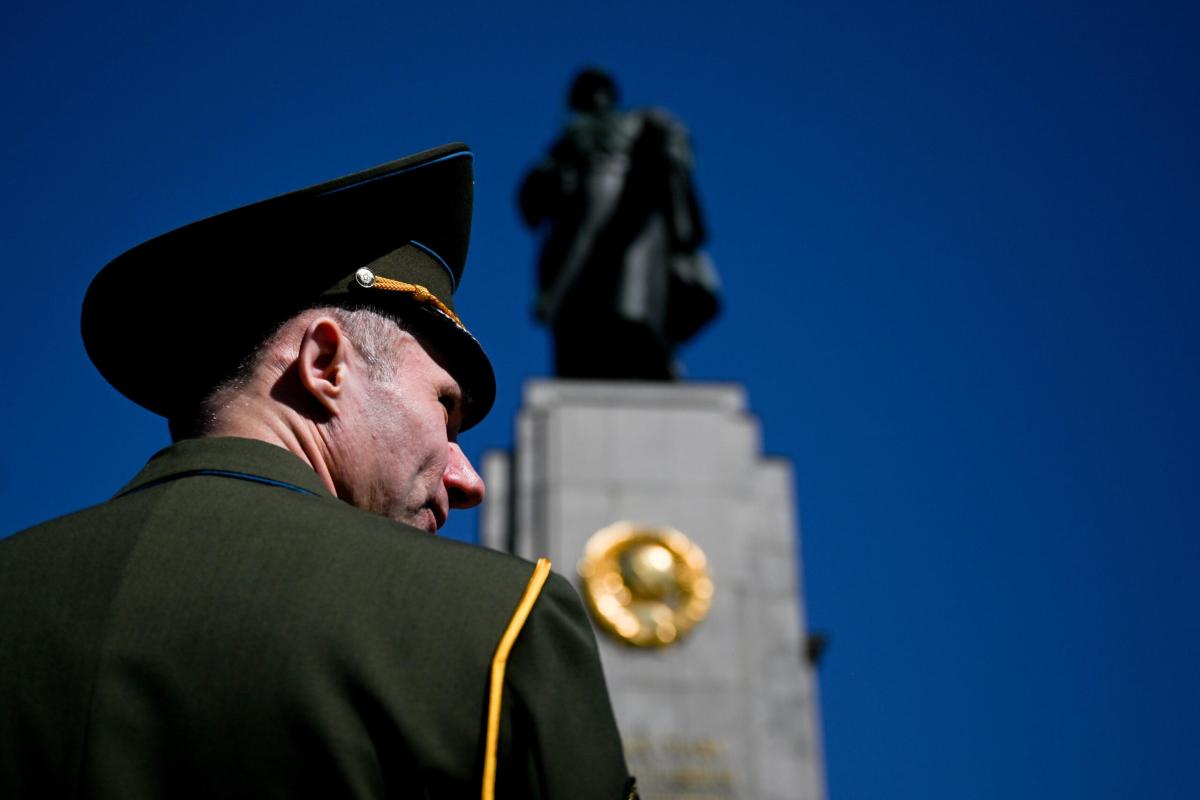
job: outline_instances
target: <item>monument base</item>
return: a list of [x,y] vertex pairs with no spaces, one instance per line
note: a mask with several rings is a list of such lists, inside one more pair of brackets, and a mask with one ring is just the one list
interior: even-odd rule
[[[491,452],[482,461],[489,494],[481,518],[482,544],[530,558],[546,556],[588,596],[616,715],[622,731],[631,771],[638,777],[644,800],[822,800],[824,788],[816,675],[807,655],[805,623],[799,585],[798,538],[789,461],[762,457],[759,424],[748,411],[742,386],[535,380],[526,384],[513,453]],[[622,538],[612,531],[630,531],[634,549],[611,549],[610,572],[600,576],[599,545]],[[706,577],[695,578],[694,564],[675,551],[682,541],[702,551]],[[650,647],[629,644],[649,626]],[[704,580],[711,580],[711,596],[703,602]],[[607,527],[606,540],[592,537]],[[583,563],[591,540],[591,559]]]

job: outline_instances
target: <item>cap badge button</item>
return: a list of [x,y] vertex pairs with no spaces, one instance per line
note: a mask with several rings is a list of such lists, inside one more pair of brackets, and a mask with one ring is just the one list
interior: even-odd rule
[[355,279],[358,284],[365,288],[371,288],[375,283],[375,274],[369,269],[364,267],[357,270],[355,274]]

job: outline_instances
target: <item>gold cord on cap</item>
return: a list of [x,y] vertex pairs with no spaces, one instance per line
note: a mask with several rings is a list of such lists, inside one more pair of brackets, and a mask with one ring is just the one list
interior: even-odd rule
[[465,326],[457,315],[435,295],[423,286],[374,275],[370,270],[364,267],[358,270],[355,275],[356,282],[364,288],[372,288],[387,291],[397,291],[409,294],[417,301],[431,304],[457,324],[461,328],[465,330]]

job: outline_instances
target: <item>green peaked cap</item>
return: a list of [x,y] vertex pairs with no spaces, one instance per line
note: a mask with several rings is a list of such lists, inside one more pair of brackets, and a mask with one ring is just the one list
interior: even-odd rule
[[454,142],[357,173],[229,211],[166,233],[123,253],[103,268],[90,285],[84,300],[81,327],[86,350],[103,377],[128,398],[165,418],[186,412],[237,368],[278,325],[302,310],[319,305],[372,308],[398,315],[458,382],[465,397],[463,430],[485,417],[495,398],[495,377],[486,353],[454,312],[453,295],[462,277],[468,248],[473,198],[473,157],[466,145]]

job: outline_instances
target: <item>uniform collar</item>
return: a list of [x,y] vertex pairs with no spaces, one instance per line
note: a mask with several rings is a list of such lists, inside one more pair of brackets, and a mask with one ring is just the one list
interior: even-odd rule
[[239,472],[296,486],[322,497],[334,498],[314,471],[298,457],[281,447],[258,440],[233,437],[207,437],[179,441],[155,454],[137,476],[117,493],[124,494],[148,485],[170,479],[174,476],[204,470]]

